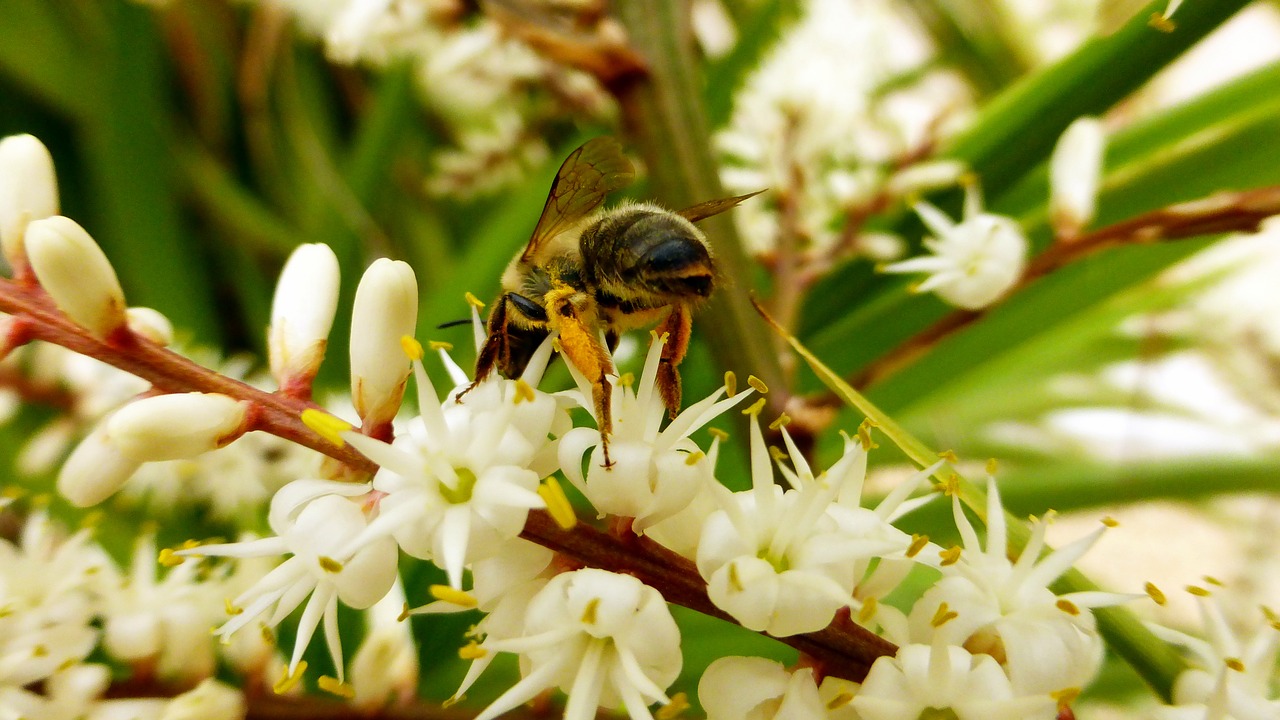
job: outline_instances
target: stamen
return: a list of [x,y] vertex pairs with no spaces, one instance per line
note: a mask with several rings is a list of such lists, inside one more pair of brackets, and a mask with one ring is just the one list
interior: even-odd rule
[[445,341],[438,341],[435,340],[429,341],[428,346],[434,351],[451,351],[455,348],[453,344]]
[[317,682],[317,686],[323,691],[345,699],[353,699],[355,695],[354,687],[351,684],[340,681],[335,678],[327,676],[321,676]]
[[300,418],[304,424],[318,435],[338,447],[343,447],[345,443],[340,434],[352,430],[353,426],[345,421],[315,408],[309,408],[302,411]]
[[1163,592],[1153,582],[1147,582],[1144,586],[1144,590],[1149,597],[1160,606],[1164,606],[1167,602],[1167,598]]
[[930,622],[932,627],[937,628],[958,617],[958,613],[949,609],[948,603],[941,602]]
[[466,302],[473,307],[477,309],[483,309],[487,304],[478,299],[475,295],[468,291],[465,295]]
[[273,691],[277,694],[283,694],[288,692],[294,688],[300,682],[307,667],[307,662],[304,660],[298,662],[297,667],[291,674],[288,667],[285,668],[280,679],[273,685]]
[[411,336],[406,335],[400,337],[400,343],[403,351],[409,359],[419,361],[423,359],[424,351],[421,343]]
[[453,588],[447,585],[432,584],[429,588],[429,593],[434,599],[462,607],[471,608],[476,607],[478,603],[477,599],[467,592]]
[[737,379],[736,374],[732,371],[726,371],[724,375],[724,387],[726,392],[726,396],[731,398],[737,394]]
[[576,513],[558,481],[554,476],[548,476],[539,486],[537,490],[539,497],[543,499],[549,513],[558,526],[565,530],[569,530],[576,526],[577,522]]
[[762,394],[768,393],[768,387],[764,382],[754,375],[748,375],[747,384],[758,392]]

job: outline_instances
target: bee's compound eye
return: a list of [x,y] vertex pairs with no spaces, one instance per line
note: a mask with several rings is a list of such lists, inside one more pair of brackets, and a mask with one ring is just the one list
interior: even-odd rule
[[548,321],[548,316],[545,308],[532,300],[522,295],[515,293],[507,293],[506,298],[516,310],[531,320],[542,322]]
[[649,272],[663,274],[681,270],[688,267],[708,263],[709,255],[704,245],[696,239],[678,234],[672,233],[648,249],[642,256],[641,261]]

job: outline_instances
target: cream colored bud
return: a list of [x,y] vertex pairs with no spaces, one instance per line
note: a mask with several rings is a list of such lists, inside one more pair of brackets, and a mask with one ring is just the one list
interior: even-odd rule
[[28,223],[59,214],[59,197],[52,158],[43,144],[33,136],[24,134],[6,137],[0,140],[0,245],[9,264],[16,271],[27,266],[23,238]]
[[124,295],[113,268],[101,249],[80,225],[61,215],[31,222],[27,228],[25,242],[30,264],[40,283],[63,313],[101,339],[126,324]]
[[159,720],[239,720],[246,715],[246,704],[242,693],[236,688],[208,677],[195,688],[174,698],[169,702]]
[[411,268],[404,262],[379,259],[372,264],[361,279],[355,296],[350,343],[350,362],[353,400],[358,414],[367,425],[376,425],[390,421],[398,410],[410,369],[409,360],[403,349],[401,337],[414,335],[418,303],[416,278]]
[[245,418],[247,403],[220,394],[183,393],[149,397],[133,402],[116,412],[107,422],[109,439],[124,456],[140,462],[150,462],[192,458],[222,446],[239,435]]
[[141,463],[124,455],[108,438],[107,420],[97,426],[74,450],[63,465],[57,479],[57,488],[60,494],[74,505],[81,507],[96,505],[112,495],[136,472]]
[[170,320],[160,312],[151,308],[143,307],[131,307],[126,310],[127,325],[133,333],[162,346],[167,346],[173,341],[174,329]]
[[338,261],[331,248],[322,244],[306,244],[298,247],[291,255],[280,275],[273,300],[270,326],[268,332],[268,347],[272,372],[282,387],[288,385],[290,379],[300,377],[308,380],[313,377],[322,361],[337,307],[340,277]]
[[924,193],[942,188],[956,185],[968,170],[967,166],[962,162],[953,160],[938,160],[910,165],[894,174],[888,182],[888,189],[891,194],[898,196],[907,196],[916,193]]
[[1096,214],[1096,204],[1106,140],[1101,121],[1092,117],[1081,117],[1071,124],[1060,138],[1052,154],[1050,162],[1051,216],[1054,227],[1060,235],[1075,235],[1092,221]]

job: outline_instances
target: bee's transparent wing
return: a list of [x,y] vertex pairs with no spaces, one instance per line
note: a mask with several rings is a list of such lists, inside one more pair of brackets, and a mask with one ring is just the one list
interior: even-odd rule
[[530,262],[549,239],[568,229],[601,206],[608,193],[629,185],[634,176],[634,169],[623,153],[620,143],[613,137],[598,137],[587,142],[569,155],[558,171],[539,221],[520,260]]
[[697,222],[708,217],[727,211],[740,203],[765,191],[764,189],[738,196],[708,201],[681,210],[676,213],[692,222]]

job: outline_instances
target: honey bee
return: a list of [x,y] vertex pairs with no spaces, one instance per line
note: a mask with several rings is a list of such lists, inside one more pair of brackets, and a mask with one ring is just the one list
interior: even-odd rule
[[757,193],[715,200],[672,212],[651,203],[628,203],[601,211],[607,194],[629,185],[635,174],[617,139],[602,137],[590,140],[570,154],[559,169],[541,215],[526,247],[514,257],[502,277],[502,292],[492,306],[487,322],[487,337],[477,356],[474,387],[496,368],[509,378],[519,376],[539,344],[552,332],[558,332],[562,354],[592,383],[592,392],[606,468],[611,465],[607,443],[612,430],[610,373],[615,372],[610,355],[623,331],[657,323],[657,333],[667,335],[656,379],[662,400],[673,418],[679,411],[682,391],[678,369],[689,345],[692,309],[711,294],[717,282],[716,264],[706,237],[693,223],[729,209]]

